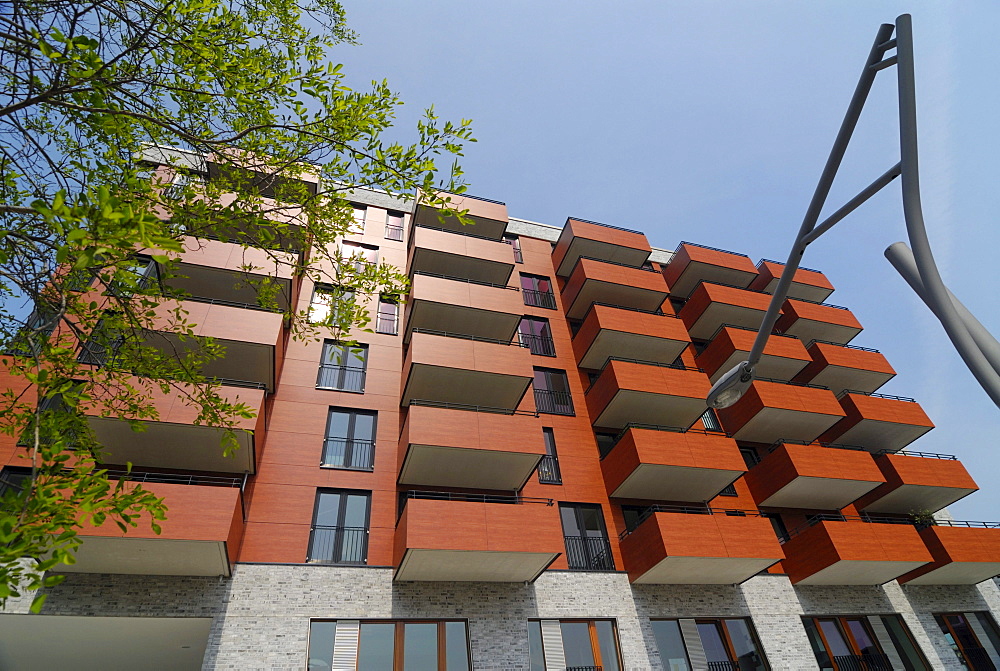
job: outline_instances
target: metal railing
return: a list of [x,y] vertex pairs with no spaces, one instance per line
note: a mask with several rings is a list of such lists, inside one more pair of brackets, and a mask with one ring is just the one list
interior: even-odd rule
[[766,515],[755,509],[711,508],[707,504],[686,506],[682,505],[655,504],[643,510],[629,527],[619,535],[619,540],[623,539],[632,533],[644,522],[658,512],[703,515],[721,515],[737,517],[766,517]]
[[850,309],[844,306],[817,301],[801,298],[797,298],[787,297],[786,300],[799,302],[846,311],[850,311]]
[[838,400],[849,394],[853,394],[866,396],[874,398],[879,398],[891,400],[896,400],[906,402],[916,403],[916,399],[909,397],[905,397],[857,390],[843,389],[837,396]]
[[651,267],[637,266],[621,262],[581,255],[577,259],[574,263],[570,271],[569,275],[573,274],[579,265],[581,261],[588,260],[620,267],[658,274],[661,272]]
[[732,483],[721,490],[716,496],[722,496],[735,497],[739,495],[735,487],[735,484]]
[[571,221],[577,221],[583,223],[595,225],[614,230],[616,230],[645,236],[642,232],[630,229],[615,226],[590,220],[587,220],[575,217],[567,217],[567,224]]
[[742,671],[739,662],[728,660],[724,661],[713,661],[707,662],[707,667],[708,671]]
[[394,335],[398,335],[399,320],[398,316],[389,316],[378,314],[376,317],[376,332],[380,334]]
[[613,362],[629,363],[688,371],[699,372],[704,372],[702,368],[688,366],[682,363],[673,362],[669,363],[658,362],[627,358],[615,356],[610,356],[605,361],[597,375],[588,386],[584,393],[587,394],[592,389],[608,366]]
[[562,484],[561,474],[557,457],[552,455],[544,455],[539,462],[537,467],[538,479],[541,484]]
[[514,291],[519,291],[518,287],[514,287],[506,285],[471,279],[452,276],[424,271],[417,270],[412,273],[418,275],[478,285]]
[[449,192],[441,192],[447,195],[455,196],[458,198],[469,198],[485,202],[501,205],[505,205],[505,203],[501,201],[486,198],[465,193],[461,194],[456,194]]
[[327,437],[324,441],[324,445],[321,466],[353,470],[372,471],[374,466],[374,454],[375,444],[373,440],[347,438]]
[[[710,344],[723,330],[728,328],[752,332],[754,333],[758,332],[758,328],[742,326],[733,324],[723,323],[716,330],[707,340]],[[784,337],[799,340],[798,336],[780,333],[776,330],[772,330],[772,336]]]
[[750,257],[744,254],[700,244],[687,241],[681,241],[675,250],[676,254],[683,245],[687,245],[718,252],[744,257],[749,259]]
[[825,340],[817,339],[813,339],[806,344],[806,348],[811,347],[814,343],[834,345],[842,348],[868,352],[875,353],[880,353],[881,350],[848,344],[843,344]]
[[[786,263],[770,259],[763,258],[758,261],[756,265],[757,268],[759,268],[765,263],[773,263],[784,267]],[[822,271],[802,266],[799,266],[798,269],[801,270],[823,274]]]
[[615,570],[612,552],[609,541],[606,537],[586,536],[564,536],[566,548],[568,565],[571,570]]
[[422,228],[442,232],[451,235],[459,235],[457,236],[476,238],[486,240],[492,242],[506,242],[502,240],[498,240],[494,237],[479,234],[464,230],[455,230],[448,228],[444,229],[437,226],[431,225],[424,223],[415,223],[413,228]]
[[813,384],[792,381],[790,380],[785,380],[763,377],[755,377],[753,381],[761,381],[781,384],[799,387],[825,390],[829,390],[828,386]]
[[[76,360],[80,363],[101,367],[115,363],[119,350],[124,343],[124,336],[120,335],[110,338],[106,338],[106,334],[94,333],[91,338],[81,344]],[[99,340],[92,339],[95,334]],[[94,330],[99,331],[101,326]]]
[[875,453],[875,456],[892,455],[907,456],[923,458],[929,458],[945,460],[958,460],[957,456],[953,455],[936,453],[920,452],[905,450],[894,451],[892,450],[883,449]]
[[367,560],[368,534],[368,529],[363,527],[348,527],[315,525],[311,530],[308,555],[308,561],[315,563],[348,564],[365,564]]
[[503,345],[508,346],[521,346],[521,344],[512,340],[504,340],[480,336],[422,328],[413,328],[411,333],[420,334],[426,334],[444,337]]
[[606,307],[640,313],[679,319],[678,315],[672,314],[665,314],[661,309],[649,310],[634,307],[595,301],[589,305],[580,321],[585,321],[589,315],[597,306]]
[[831,443],[815,441],[806,441],[781,438],[772,443],[765,451],[764,455],[770,454],[782,445],[787,445],[814,446],[825,448],[840,449],[867,452],[869,451],[861,446],[847,444]]
[[721,431],[710,430],[646,424],[630,422],[623,427],[614,438],[612,442],[601,456],[602,459],[612,452],[614,448],[621,440],[630,429],[651,430],[685,434],[689,433],[714,436],[722,438],[732,438],[731,434]]
[[396,226],[387,224],[385,228],[385,240],[402,241],[403,239],[404,227],[401,225]]
[[531,306],[549,309],[556,309],[556,304],[554,294],[550,291],[543,291],[527,289],[522,288],[521,291],[523,295],[524,304]]
[[166,294],[164,298],[181,301],[189,301],[201,303],[246,309],[275,313],[282,313],[281,309],[276,307],[272,308],[259,305],[224,299],[207,297],[192,295],[176,295]]
[[332,364],[320,363],[316,387],[324,389],[358,392],[364,392],[366,377],[366,368]]
[[833,660],[840,671],[893,671],[893,667],[891,662],[886,654],[876,653],[867,653],[859,655],[854,654],[834,656]]
[[520,341],[523,346],[528,348],[532,354],[543,356],[555,356],[554,340],[549,336],[531,334],[519,334]]
[[942,526],[968,528],[979,528],[996,529],[1000,528],[1000,522],[969,521],[955,520],[934,520],[929,522],[924,523],[917,525],[923,528],[930,526]]
[[447,409],[455,409],[465,411],[481,412],[508,415],[538,416],[538,412],[495,407],[453,403],[420,399],[410,399],[409,406],[419,406],[440,408]]
[[995,668],[991,658],[984,648],[980,647],[966,646],[962,646],[959,656],[971,669],[980,670]]
[[541,389],[534,389],[533,392],[537,411],[541,413],[561,415],[575,415],[571,394],[569,392],[565,392]]
[[157,483],[208,486],[231,487],[236,488],[240,487],[243,480],[243,477],[225,477],[139,471],[115,470],[106,470],[107,478],[140,483]]
[[414,499],[433,500],[510,505],[519,505],[528,504],[552,506],[556,503],[552,499],[533,497],[524,497],[519,495],[479,494],[456,492],[428,491],[410,490],[399,493],[399,499],[397,513],[397,524],[401,517],[409,500]]
[[876,516],[864,514],[857,516],[852,516],[835,513],[821,513],[814,515],[805,523],[789,531],[785,539],[779,541],[783,543],[803,533],[809,528],[826,521],[841,522],[853,522],[887,524],[907,525],[914,526],[914,521],[908,517],[896,517]]

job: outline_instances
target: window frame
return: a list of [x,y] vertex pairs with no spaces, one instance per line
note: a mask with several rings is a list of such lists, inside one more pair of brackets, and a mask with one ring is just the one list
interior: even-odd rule
[[[554,291],[554,285],[550,277],[526,273],[519,273],[519,285],[525,305],[553,310],[557,309]],[[549,290],[538,289],[539,281],[543,281],[548,284]],[[525,279],[530,280],[531,288],[527,288],[525,285]]]
[[[615,648],[614,653],[618,671],[624,671],[625,667],[622,652],[619,632],[616,618],[551,618],[559,623],[561,639],[565,651],[565,639],[562,635],[562,624],[587,624],[592,656],[594,660],[596,668],[600,669],[606,667],[597,629],[597,622],[606,622],[610,624]],[[529,632],[529,648],[531,639],[530,628],[536,625],[539,629],[539,641],[542,641],[541,630],[541,623],[549,618],[530,618],[528,622]],[[566,666],[567,671],[578,668],[573,666]],[[544,642],[541,651],[544,660]],[[530,667],[530,648],[529,650],[529,669]]]
[[[374,470],[374,463],[378,422],[378,412],[374,410],[329,406],[328,415],[323,444],[320,467],[329,469],[342,470],[363,471],[370,472]],[[340,465],[327,463],[328,441],[337,439],[344,440],[344,463]],[[331,424],[335,413],[347,414],[348,435],[343,437],[337,436],[331,436]],[[371,417],[371,433],[370,438],[358,438],[355,434],[359,414]],[[367,442],[368,459],[364,462],[368,465],[356,466],[347,464],[355,461],[355,449],[358,442]]]
[[[551,357],[556,357],[554,341],[550,322],[547,318],[530,315],[524,315],[519,322],[517,332],[518,342],[530,351],[532,355]],[[523,330],[527,325],[527,331]]]
[[[360,662],[361,650],[360,629],[366,625],[394,625],[393,638],[393,669],[385,671],[402,671],[405,667],[405,628],[407,624],[437,624],[437,649],[438,671],[464,671],[460,669],[451,669],[447,667],[447,645],[448,641],[447,624],[460,623],[464,626],[465,636],[465,649],[467,665],[465,671],[473,671],[473,660],[468,620],[461,618],[433,619],[407,618],[403,619],[358,619],[359,633],[358,646],[356,650],[355,666]],[[348,618],[331,619],[323,618],[311,618],[310,623],[307,650],[310,657],[312,652],[314,623],[336,623]],[[334,643],[336,640],[336,626],[334,632]]]
[[[389,296],[381,295],[380,294],[376,311],[376,333],[395,336],[399,334],[399,301]],[[393,305],[391,320],[385,319],[389,323],[388,327],[383,328],[383,314],[388,315],[388,312],[383,313],[383,306]]]
[[[371,525],[372,491],[332,488],[319,488],[316,492],[306,559],[306,563],[315,564],[359,566],[367,565],[368,542]],[[356,561],[345,561],[341,559],[318,559],[314,557],[314,546],[318,527],[341,530],[352,529],[363,529],[361,548],[362,559]],[[349,527],[345,525],[347,508],[345,504],[347,496],[364,496],[366,500],[365,522],[363,527]],[[320,500],[324,495],[340,497],[336,525],[321,525],[317,524],[320,511]],[[342,555],[344,548],[344,534],[339,531],[335,531],[330,554],[334,556]]]
[[[543,437],[546,453],[539,462],[536,468],[539,484],[562,485],[562,480],[553,428],[549,427],[542,427]],[[548,476],[543,479],[543,470],[547,471]],[[543,463],[549,464],[543,468]]]
[[[575,410],[568,376],[565,370],[541,367],[533,367],[532,389],[537,411],[544,414],[551,414],[569,416],[575,416]],[[552,388],[551,381],[556,378],[561,379],[565,386],[565,392]],[[545,382],[545,386],[540,389],[536,383],[539,379],[538,374],[542,373],[542,378]],[[555,394],[565,394],[565,403],[558,403]],[[542,403],[538,403],[540,399],[545,399]],[[545,406],[544,410],[541,406]]]
[[[386,210],[386,225],[384,238],[387,240],[402,242],[404,238],[405,224],[405,213],[393,210]],[[399,226],[393,225],[392,221],[398,217]],[[394,237],[396,231],[398,231],[398,237]]]
[[[679,628],[682,620],[692,620],[695,624],[697,629],[698,625],[711,625],[715,627],[731,663],[738,664],[739,660],[727,622],[732,621],[741,621],[746,627],[755,649],[755,653],[766,671],[770,671],[771,667],[751,617],[725,617],[661,618],[650,618],[651,627],[653,622],[676,622]],[[685,658],[689,669],[693,668],[687,644],[683,637],[683,631],[681,628],[681,643],[684,649]],[[698,632],[699,638],[704,650],[704,640],[699,629]],[[662,659],[664,652],[659,650]],[[654,642],[657,637],[654,633]]]
[[[336,391],[348,393],[365,393],[369,346],[365,343],[359,343],[348,345],[339,340],[327,339],[323,341],[317,375],[316,389]],[[355,370],[359,371],[360,388],[349,387],[345,384],[349,370]],[[328,352],[335,347],[340,347],[341,353],[341,363],[335,364],[327,363]],[[335,377],[340,386],[334,386],[323,384],[325,370],[338,370]],[[342,363],[349,355],[362,361],[362,366],[350,366]],[[362,356],[358,357],[356,351],[363,352]]]
[[[848,623],[852,621],[859,621],[865,633],[876,647],[879,655],[889,658],[882,641],[878,638],[869,620],[870,616],[882,618],[887,634],[896,654],[907,667],[914,666],[914,661],[919,663],[915,668],[919,671],[930,671],[931,667],[915,638],[903,619],[896,613],[888,614],[850,614],[828,615],[802,615],[803,626],[808,633],[810,623],[824,647],[824,651],[830,662],[829,666],[835,671],[848,671],[856,667],[846,665],[842,666],[838,663],[828,640],[827,634],[820,625],[820,621],[833,621],[837,632],[850,651],[852,656],[863,660],[865,655]],[[895,619],[902,631],[907,636],[911,646],[918,656],[918,660],[913,660],[904,650],[900,650],[885,622],[887,618]],[[807,635],[815,656],[817,654],[812,638]],[[820,661],[817,655],[817,666]]]
[[[597,503],[559,502],[560,521],[562,528],[568,568],[573,571],[615,571],[614,557],[602,504]],[[596,519],[600,528],[595,530],[587,529],[583,515],[585,509],[596,513]],[[565,523],[564,510],[572,510],[573,520],[578,534],[569,534]],[[579,540],[579,549],[575,552],[570,552],[570,539]],[[573,559],[582,558],[587,565],[573,565]],[[600,543],[592,542],[591,538],[603,541],[603,547],[594,548]],[[600,555],[595,554],[595,549],[600,551]],[[594,530],[599,533],[586,533]]]

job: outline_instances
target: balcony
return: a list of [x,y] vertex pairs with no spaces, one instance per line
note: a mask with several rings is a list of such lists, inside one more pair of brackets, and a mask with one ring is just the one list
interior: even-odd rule
[[749,257],[745,255],[687,242],[681,242],[663,273],[670,288],[671,295],[675,297],[688,298],[700,282],[715,283],[747,288],[759,273]]
[[746,472],[746,467],[735,442],[724,434],[696,430],[629,424],[624,430],[611,450],[602,458],[601,465],[608,496],[620,498],[685,501],[708,501]]
[[834,394],[839,394],[848,389],[871,393],[875,391],[895,376],[895,372],[883,355],[877,350],[849,345],[841,345],[819,341],[811,342],[807,349],[812,361],[797,377],[796,381],[827,386]]
[[805,343],[817,340],[839,344],[846,344],[864,329],[848,309],[836,305],[814,303],[792,299],[787,299],[782,306],[782,314],[776,323],[776,329],[783,334],[796,336]]
[[255,472],[255,442],[263,435],[264,419],[264,389],[220,386],[216,392],[228,403],[243,403],[256,414],[253,418],[235,418],[235,438],[239,447],[231,457],[224,456],[222,442],[227,430],[217,426],[194,423],[198,415],[197,409],[183,401],[184,387],[166,394],[157,386],[133,380],[132,385],[149,398],[157,413],[156,420],[144,420],[146,430],[136,434],[128,421],[113,408],[102,406],[99,397],[85,413],[98,441],[104,446],[104,462],[115,464],[130,463],[139,468],[199,471],[242,474]]
[[636,267],[640,266],[646,262],[651,252],[651,248],[644,234],[636,231],[568,217],[553,251],[553,265],[558,276],[568,276],[580,257],[584,257]]
[[911,514],[915,511],[939,511],[979,489],[960,461],[950,455],[915,452],[881,454],[874,460],[887,482],[873,491],[856,505],[865,512]]
[[934,426],[917,402],[910,398],[878,394],[866,394],[850,390],[840,395],[840,403],[846,416],[824,434],[824,440],[863,446],[873,452],[883,451],[896,452],[931,430]]
[[[712,337],[710,343],[696,359],[697,365],[705,371],[713,383],[739,363],[747,359],[757,333],[757,329],[723,324]],[[811,358],[799,339],[777,335],[772,335],[767,342],[761,358],[755,369],[759,376],[773,379],[790,380],[811,362]]]
[[533,499],[511,496],[454,494],[430,492],[408,492],[396,530],[394,557],[396,581],[499,582],[532,582],[563,552],[561,525],[558,510],[551,499]]
[[[799,266],[787,293],[788,297],[813,302],[823,302],[833,293],[834,288],[824,274],[819,271]],[[763,258],[757,265],[758,275],[751,284],[749,288],[769,294],[773,294],[785,268],[785,264]]]
[[400,405],[407,406],[412,399],[506,409],[516,408],[530,385],[534,376],[529,349],[507,342],[433,331],[415,330],[412,335],[403,366],[405,381]]
[[1000,573],[1000,524],[983,522],[941,521],[918,532],[933,558],[932,562],[900,578],[900,583],[910,585],[973,585],[990,579]]
[[[76,554],[76,562],[59,569],[68,572],[115,574],[192,576],[229,576],[231,563],[235,561],[243,531],[244,522],[241,489],[242,478],[160,475],[135,472],[130,475],[131,480],[141,482],[143,488],[164,499],[169,508],[167,519],[159,522],[162,531],[158,535],[151,530],[148,515],[143,515],[138,521],[138,526],[125,533],[109,518],[99,526],[86,525],[78,532],[83,542]],[[179,479],[192,484],[179,484]]]
[[815,515],[806,525],[790,532],[788,540],[783,545],[786,557],[783,566],[793,585],[881,585],[930,562],[932,558],[916,529],[909,521],[891,518],[847,517],[836,514]]
[[575,264],[563,289],[563,304],[570,319],[582,319],[593,302],[599,302],[653,312],[659,309],[668,296],[667,286],[661,274],[656,271],[581,257]]
[[405,321],[404,342],[409,342],[413,329],[431,329],[509,341],[515,334],[524,313],[524,309],[520,292],[514,287],[496,284],[486,284],[454,277],[431,275],[417,272],[413,275],[410,296],[405,308]]
[[541,423],[535,413],[442,404],[430,404],[415,399],[411,401],[400,437],[400,463],[399,484],[406,485],[506,491],[517,491],[526,483],[545,453]]
[[693,292],[687,302],[678,314],[683,321],[692,338],[706,340],[712,337],[723,325],[755,329],[759,328],[770,301],[769,295],[727,285],[701,283]]
[[681,321],[672,315],[666,315],[598,303],[593,305],[584,318],[582,326],[573,338],[573,347],[580,368],[600,369],[610,356],[626,352],[636,359],[661,363],[673,363],[690,343],[690,339]]
[[821,510],[839,510],[884,483],[885,479],[870,453],[859,448],[851,449],[841,446],[780,442],[762,458],[760,464],[751,469],[745,479],[754,500],[759,506]]
[[594,426],[620,429],[630,423],[690,427],[706,410],[705,398],[710,388],[708,378],[699,370],[671,364],[660,364],[613,357],[606,362],[599,376],[586,392],[586,401]]
[[506,285],[514,269],[514,258],[511,246],[495,240],[481,237],[473,230],[454,233],[424,226],[415,226],[412,230],[407,268],[412,272],[423,272],[494,284]]
[[825,388],[785,383],[776,380],[756,379],[747,391],[733,406],[717,411],[723,427],[737,440],[769,444],[782,440],[811,442],[844,417],[845,413],[833,394]]
[[636,527],[622,535],[620,544],[625,568],[633,584],[736,584],[744,581],[783,559],[784,555],[769,521],[753,511],[728,511],[701,507],[653,506],[644,513]]
[[462,224],[456,217],[447,217],[443,220],[439,219],[439,209],[425,205],[418,205],[413,216],[414,225],[460,233],[469,232],[490,240],[500,241],[506,229],[508,218],[506,205],[501,202],[469,195],[460,195],[443,193],[442,196],[450,199],[449,207],[456,210],[468,210],[466,217],[474,223],[467,226]]

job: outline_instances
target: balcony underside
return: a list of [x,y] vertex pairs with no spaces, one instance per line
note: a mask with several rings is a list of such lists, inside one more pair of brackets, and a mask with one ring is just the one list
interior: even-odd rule
[[734,482],[745,471],[709,468],[642,463],[611,493],[611,497],[653,500],[706,501],[714,497],[723,489]]
[[734,439],[768,444],[782,438],[790,440],[813,441],[827,429],[834,425],[842,417],[833,415],[770,407],[765,407],[760,410],[733,434]]
[[230,576],[230,569],[225,542],[156,538],[128,538],[97,536],[85,536],[82,532],[83,542],[75,556],[75,564],[62,566],[59,571],[85,573],[186,576]]
[[637,267],[641,266],[648,259],[650,252],[646,250],[613,244],[601,241],[576,236],[571,241],[556,273],[560,276],[568,276],[581,256]]
[[[437,209],[421,205],[417,207],[414,219],[417,225],[458,233],[470,233],[493,240],[500,241],[506,229],[507,222],[475,214],[471,211],[464,216],[473,222],[469,225],[464,225],[455,217],[446,217],[442,220]],[[470,198],[459,196],[451,196],[453,207],[460,209],[466,208],[472,210],[481,207],[490,208],[489,204],[479,203]]]
[[685,557],[666,557],[643,575],[632,581],[636,584],[738,584],[764,570],[774,563],[775,559],[747,558]]
[[855,390],[870,393],[874,392],[894,377],[894,374],[868,370],[832,365],[828,365],[808,382],[814,384],[828,387],[834,394],[838,394],[845,390]]
[[516,408],[531,383],[531,378],[522,376],[415,363],[410,368],[400,404],[406,406],[413,399],[498,408]]
[[246,431],[236,430],[234,435],[240,447],[232,457],[224,457],[222,444],[224,430],[214,427],[162,422],[145,422],[146,430],[142,432],[134,432],[126,421],[108,418],[90,417],[88,421],[98,440],[104,447],[106,463],[117,464],[130,463],[137,467],[232,473],[255,473],[254,444],[253,435]]
[[905,581],[905,585],[973,585],[988,580],[1000,574],[1000,561],[994,562],[951,562],[930,571],[919,576]]
[[903,484],[889,491],[883,496],[862,507],[865,512],[909,514],[917,510],[928,510],[934,512],[938,511],[950,505],[976,491],[975,489],[909,484]]
[[[635,308],[642,310],[654,311],[660,308],[667,296],[666,290],[658,291],[592,279],[586,279],[567,311],[567,316],[571,319],[582,319],[592,303],[598,302]],[[640,273],[645,271],[634,271]]]
[[862,419],[856,424],[834,438],[836,442],[844,444],[861,446],[873,452],[884,450],[895,452],[902,449],[932,429],[933,427],[914,425],[909,425],[869,419]]
[[689,261],[685,268],[678,277],[670,288],[673,296],[688,297],[700,281],[746,287],[750,284],[757,274],[737,269],[714,265],[696,261]]
[[509,313],[436,302],[413,298],[413,304],[409,314],[404,335],[405,341],[409,342],[414,328],[426,329],[505,341],[511,340],[516,332],[522,318],[522,313]]
[[440,549],[407,549],[395,575],[395,581],[493,582],[532,582],[560,553],[444,550]]
[[259,305],[258,296],[260,283],[265,280],[277,289],[272,296],[268,287],[268,301],[272,300],[276,303],[275,307],[286,312],[290,304],[291,290],[291,280],[286,278],[268,277],[199,265],[180,263],[176,270],[178,275],[165,281],[171,288],[178,289],[196,297],[213,299],[248,305]]
[[[780,380],[790,380],[802,370],[810,362],[807,360],[796,359],[787,357],[764,354],[755,368],[758,377]],[[749,351],[734,350],[728,358],[709,378],[713,384],[736,365],[748,359]]]
[[593,421],[594,426],[613,428],[621,428],[630,423],[673,426],[685,428],[691,426],[706,410],[705,399],[682,396],[673,396],[666,393],[656,393],[620,389]]
[[[414,250],[409,270],[469,279],[481,282],[505,285],[509,280],[514,268],[513,260],[507,264],[499,261],[419,247]],[[507,254],[511,254],[509,246],[504,250]]]
[[814,340],[821,340],[841,344],[848,344],[863,329],[852,326],[841,325],[828,322],[800,318],[784,329],[784,334],[796,336],[804,343],[808,343]]
[[676,360],[690,342],[648,335],[601,329],[579,363],[580,368],[600,369],[610,356],[621,356],[623,352],[627,353],[629,358],[645,361],[669,364]]
[[880,485],[881,483],[872,481],[803,476],[798,476],[764,500],[757,503],[761,506],[792,508],[803,508],[825,510],[838,510],[843,508]]
[[717,302],[711,302],[698,317],[689,329],[691,337],[697,339],[709,339],[724,324],[756,329],[760,327],[765,311],[754,308]]
[[418,485],[455,488],[517,491],[524,485],[541,459],[541,454],[480,449],[410,444],[399,475],[399,483],[405,485]]
[[853,560],[839,560],[805,578],[796,581],[795,585],[881,585],[925,564],[927,562],[905,561],[875,561]]
[[[225,348],[223,356],[209,361],[202,367],[201,372],[207,377],[265,385],[268,392],[273,392],[275,383],[275,346],[266,344],[215,338],[212,342]],[[197,353],[200,349],[200,344],[194,340],[181,340],[178,334],[161,332],[149,334],[145,342],[146,345],[160,350],[164,355],[172,357],[182,357],[191,352]]]

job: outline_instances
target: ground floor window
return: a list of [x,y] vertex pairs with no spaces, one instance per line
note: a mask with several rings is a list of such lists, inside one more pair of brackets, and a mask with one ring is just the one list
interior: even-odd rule
[[935,614],[935,619],[942,633],[964,667],[973,671],[998,671],[994,660],[1000,653],[1000,634],[994,621],[989,614],[982,612],[956,613]]
[[[706,668],[710,671],[765,671],[769,669],[751,621],[743,618],[697,618],[699,619],[650,620],[664,671],[691,671],[696,668]],[[706,667],[701,666],[693,660],[705,660]]]
[[544,671],[551,668],[557,668],[569,671],[618,671],[622,669],[615,623],[610,620],[566,619],[562,620],[532,620],[528,622],[529,642],[529,671]]
[[898,615],[879,616],[825,616],[804,618],[804,625],[821,671],[891,671],[902,667],[908,671],[929,671],[930,668],[920,652],[906,625]]
[[329,671],[333,668],[350,668],[359,671],[471,671],[467,624],[461,620],[438,621],[414,620],[401,621],[350,620],[314,620],[310,624],[308,671]]

